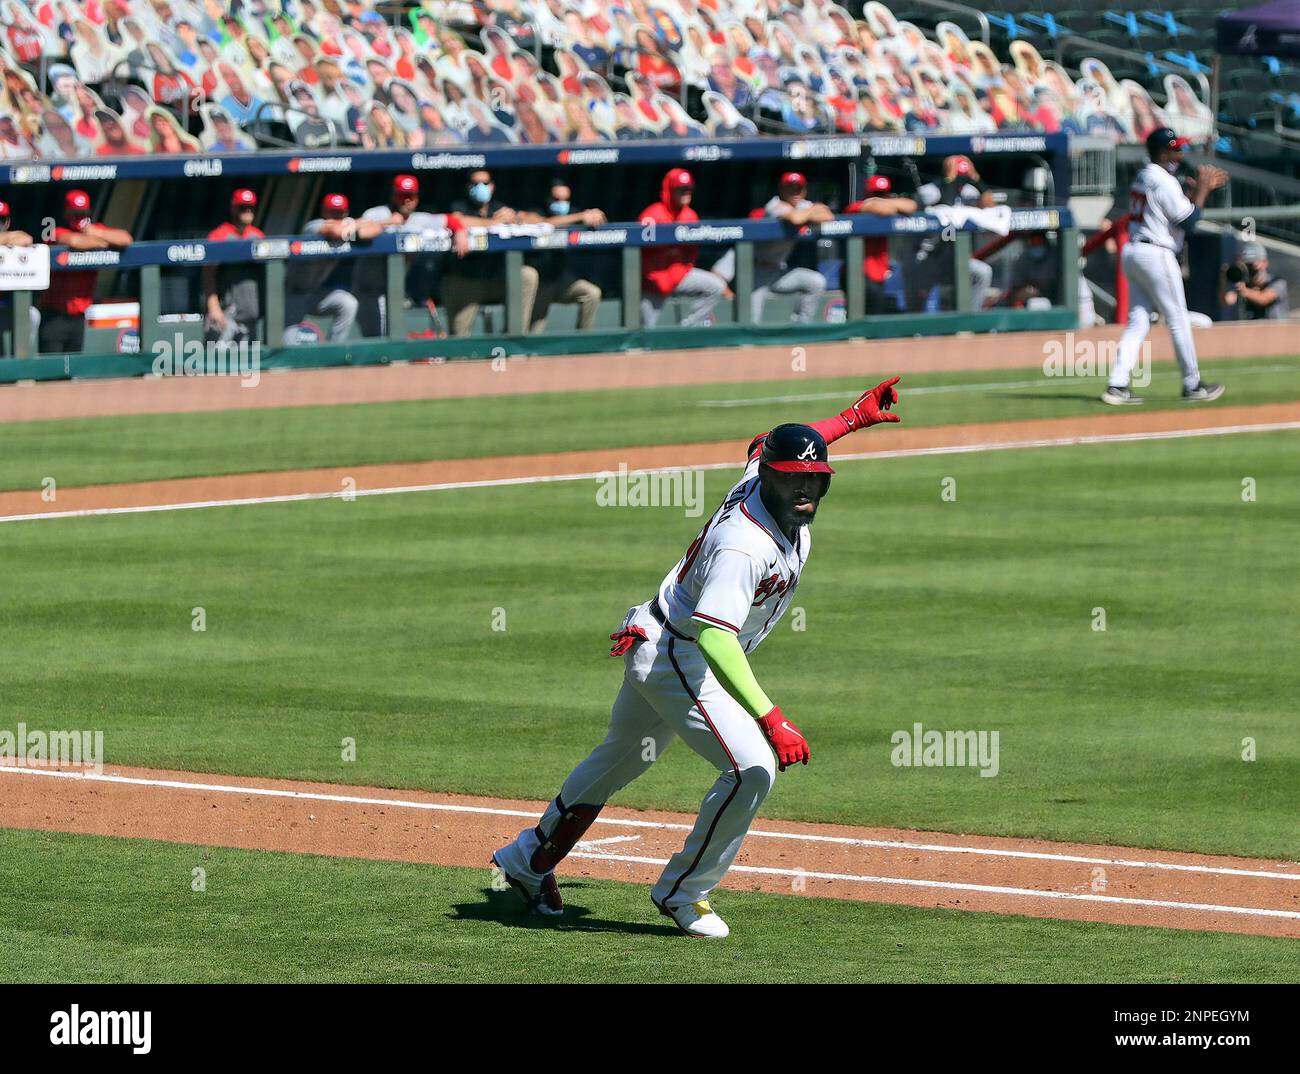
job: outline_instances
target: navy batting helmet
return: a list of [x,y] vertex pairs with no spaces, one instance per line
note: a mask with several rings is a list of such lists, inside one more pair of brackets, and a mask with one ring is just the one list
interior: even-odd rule
[[809,472],[829,475],[835,473],[828,463],[828,451],[826,442],[822,435],[810,426],[791,423],[778,426],[769,432],[763,443],[760,455],[760,464],[777,471],[790,473]]
[[1160,127],[1150,132],[1145,141],[1147,152],[1152,156],[1164,149],[1182,149],[1190,144],[1190,140],[1184,137],[1180,137],[1171,127]]

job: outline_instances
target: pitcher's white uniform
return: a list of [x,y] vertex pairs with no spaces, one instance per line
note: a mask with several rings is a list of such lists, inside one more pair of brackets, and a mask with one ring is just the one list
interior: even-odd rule
[[1197,358],[1188,315],[1183,280],[1177,257],[1184,240],[1183,225],[1196,209],[1176,177],[1156,163],[1147,163],[1139,172],[1130,191],[1129,240],[1121,256],[1122,269],[1129,283],[1130,301],[1127,325],[1120,342],[1118,355],[1108,383],[1113,387],[1127,388],[1142,344],[1149,333],[1151,312],[1158,311],[1169,329],[1186,390],[1195,388],[1200,382]]
[[759,445],[754,445],[744,475],[662,583],[656,598],[629,610],[623,625],[642,628],[647,637],[625,655],[624,677],[604,742],[574,769],[535,829],[521,833],[516,843],[526,861],[540,845],[539,832],[553,832],[566,812],[578,805],[598,806],[645,771],[677,736],[720,771],[681,850],[671,858],[651,893],[657,905],[674,907],[703,900],[731,866],[749,826],[776,778],[774,756],[757,722],[718,682],[694,642],[695,632],[706,624],[735,632],[747,653],[763,641],[789,606],[810,549],[810,528],[802,525],[792,545],[764,507],[759,492]]

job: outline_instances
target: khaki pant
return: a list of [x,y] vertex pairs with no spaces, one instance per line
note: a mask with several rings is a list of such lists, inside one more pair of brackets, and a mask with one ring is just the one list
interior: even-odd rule
[[[506,300],[506,285],[504,279],[479,279],[450,275],[443,278],[442,285],[443,302],[447,310],[453,336],[468,336],[481,304],[504,304]],[[525,326],[530,324],[539,285],[539,274],[533,266],[523,266],[522,271],[522,321]]]
[[576,304],[578,308],[578,329],[586,331],[594,326],[602,296],[602,288],[589,281],[565,276],[553,281],[549,280],[539,287],[535,303],[530,331],[534,333],[544,331],[549,308],[553,304]]

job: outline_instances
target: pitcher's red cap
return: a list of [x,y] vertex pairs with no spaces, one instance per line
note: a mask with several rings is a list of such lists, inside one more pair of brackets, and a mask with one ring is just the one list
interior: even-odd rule
[[322,211],[340,211],[346,213],[349,208],[349,202],[345,195],[336,193],[326,194],[322,201]]
[[232,193],[231,202],[231,207],[255,207],[257,204],[257,197],[255,192],[250,189],[244,188],[239,188]]
[[0,218],[4,218],[6,219],[10,217],[11,213],[10,207],[7,202],[0,201]]
[[85,191],[73,189],[67,192],[64,201],[64,210],[69,213],[73,212],[84,213],[89,211],[91,204],[91,199]]
[[683,168],[671,169],[666,178],[666,182],[669,189],[683,189],[694,188],[695,184],[692,174],[687,170]]
[[419,191],[419,185],[418,180],[414,175],[406,174],[402,174],[395,177],[393,181],[392,187],[394,194],[399,194],[408,195],[413,194],[418,195]]
[[869,194],[879,194],[892,192],[892,182],[887,176],[881,175],[874,175],[869,177],[866,183],[866,192]]
[[779,187],[791,187],[806,188],[807,184],[805,176],[797,172],[786,172],[781,175],[779,182]]

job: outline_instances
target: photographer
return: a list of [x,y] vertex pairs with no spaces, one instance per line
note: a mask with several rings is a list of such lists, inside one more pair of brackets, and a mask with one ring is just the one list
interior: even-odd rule
[[[1237,260],[1224,270],[1225,284],[1222,302],[1240,320],[1265,319],[1285,319],[1289,313],[1288,290],[1286,281],[1270,274],[1267,252],[1263,245],[1257,242],[1249,242],[1241,247]],[[1228,312],[1227,317],[1231,319],[1233,314]]]

